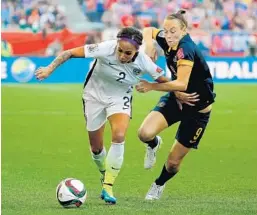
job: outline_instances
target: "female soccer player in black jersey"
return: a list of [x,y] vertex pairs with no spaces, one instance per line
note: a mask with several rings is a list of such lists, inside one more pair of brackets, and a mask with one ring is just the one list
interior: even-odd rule
[[[146,46],[146,52],[150,57],[154,56],[155,52],[152,39],[156,40],[159,45],[163,50],[166,58],[166,63],[172,74],[172,81],[164,83],[150,83],[143,81],[136,87],[139,92],[147,92],[151,90],[170,92],[162,97],[157,105],[150,114],[146,117],[139,130],[139,137],[141,141],[148,144],[146,152],[145,161],[144,165],[146,169],[152,168],[156,160],[155,154],[158,149],[162,139],[156,135],[173,124],[180,121],[180,124],[176,136],[175,142],[171,149],[166,163],[163,167],[161,174],[152,185],[145,198],[148,200],[160,199],[162,193],[166,182],[174,176],[179,170],[179,166],[192,147],[196,149],[208,123],[215,96],[213,89],[213,81],[207,64],[200,51],[192,40],[190,36],[187,32],[187,22],[184,16],[185,11],[181,10],[174,14],[168,15],[164,21],[163,26],[163,30],[159,30],[155,28],[146,28],[143,33]],[[195,103],[186,103],[182,104],[178,102],[175,95],[177,91],[183,91],[189,94],[195,93],[194,98]]]

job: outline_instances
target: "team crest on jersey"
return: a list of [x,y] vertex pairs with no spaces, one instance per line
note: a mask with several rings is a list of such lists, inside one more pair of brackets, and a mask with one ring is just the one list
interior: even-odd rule
[[177,51],[177,55],[175,56],[177,56],[177,60],[184,58],[184,55],[183,48],[181,48]]
[[173,61],[175,64],[178,60],[177,56],[176,55],[173,59]]
[[166,103],[162,101],[163,102],[159,102],[157,106],[159,107],[163,107],[167,104]]
[[134,76],[135,75],[139,75],[141,72],[141,70],[137,68],[134,68],[133,71]]
[[88,45],[88,50],[91,54],[92,53],[98,50],[98,44],[90,44],[92,45]]

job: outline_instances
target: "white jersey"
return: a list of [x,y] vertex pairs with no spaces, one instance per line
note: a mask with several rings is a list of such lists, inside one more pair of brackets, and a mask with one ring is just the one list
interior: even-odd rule
[[96,58],[87,76],[84,89],[83,98],[88,99],[92,98],[103,102],[107,102],[112,98],[130,95],[132,92],[132,87],[138,83],[139,83],[141,76],[145,74],[148,74],[155,80],[164,74],[164,71],[157,66],[144,52],[140,50],[134,62],[124,64],[120,63],[116,56],[115,50],[117,45],[117,40],[110,40],[98,44],[86,45],[84,46],[85,52],[85,57],[89,57]]

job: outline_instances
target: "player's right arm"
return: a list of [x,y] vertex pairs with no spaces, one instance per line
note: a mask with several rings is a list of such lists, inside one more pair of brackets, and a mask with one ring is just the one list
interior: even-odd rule
[[143,37],[145,44],[145,52],[154,62],[156,59],[155,60],[156,56],[156,49],[153,42],[153,38],[155,41],[156,39],[157,34],[161,31],[159,29],[152,27],[148,27],[143,29]]
[[85,57],[84,46],[80,46],[82,47],[79,47],[67,50],[60,53],[49,65],[45,67],[41,67],[37,69],[35,74],[37,79],[40,80],[42,80],[46,78],[58,67],[65,62],[71,58],[83,58]]
[[43,80],[53,73],[55,70],[57,68],[62,64],[71,58],[90,58],[88,57],[96,58],[104,56],[110,51],[110,47],[113,45],[113,41],[107,41],[97,44],[92,44],[79,47],[78,47],[64,51],[53,60],[48,66],[37,69],[35,74],[37,79],[39,80]]
[[152,43],[152,39],[156,40],[157,35],[161,30],[154,27],[147,27],[143,29],[143,36],[145,43]]

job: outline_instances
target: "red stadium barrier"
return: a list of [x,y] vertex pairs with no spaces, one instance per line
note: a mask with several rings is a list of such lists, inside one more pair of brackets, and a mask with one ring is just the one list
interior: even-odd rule
[[2,32],[2,39],[8,41],[12,46],[13,51],[13,55],[44,55],[45,51],[48,46],[48,45],[57,40],[63,45],[64,50],[72,48],[77,46],[81,46],[85,44],[86,38],[86,33],[73,33],[68,30],[69,29],[64,29],[63,31],[57,32],[49,33],[45,35],[42,33],[36,33],[36,34],[29,32]]

